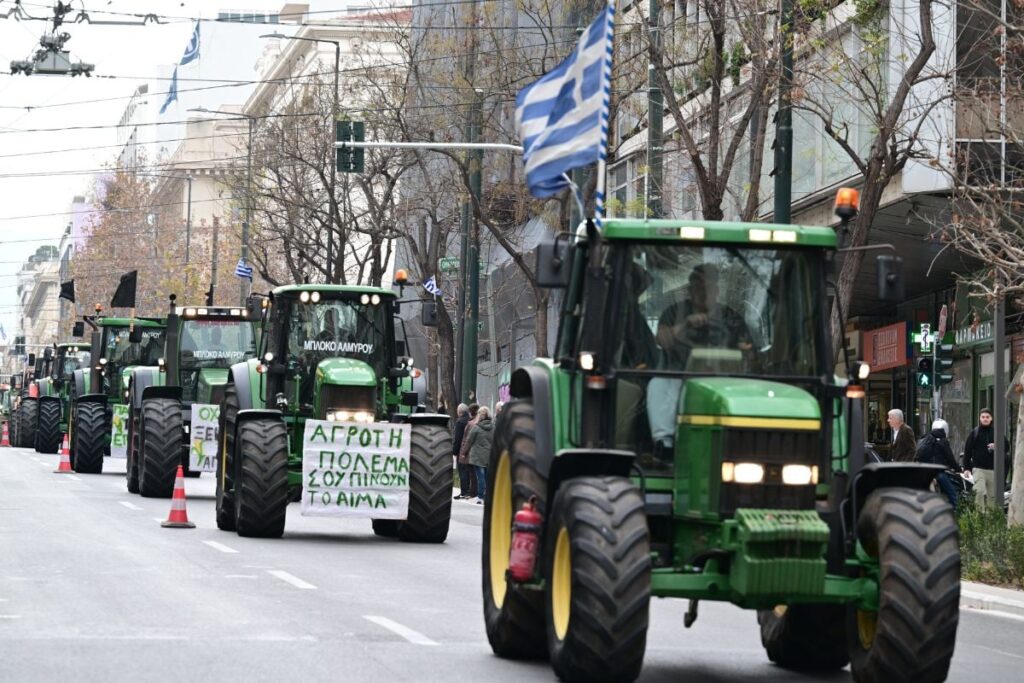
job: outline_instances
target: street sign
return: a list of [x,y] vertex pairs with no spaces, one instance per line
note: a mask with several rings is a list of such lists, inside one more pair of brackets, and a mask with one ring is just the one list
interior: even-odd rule
[[947,305],[945,303],[941,308],[939,316],[938,329],[936,335],[940,340],[945,334],[947,325],[948,309]]

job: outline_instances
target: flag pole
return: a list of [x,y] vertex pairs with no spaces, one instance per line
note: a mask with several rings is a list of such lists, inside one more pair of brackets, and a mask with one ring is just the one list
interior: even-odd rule
[[611,86],[615,5],[614,0],[609,0],[606,10],[606,54],[604,59],[602,104],[600,124],[601,128],[601,137],[599,157],[597,165],[597,171],[595,201],[595,223],[598,229],[602,230],[605,211],[605,200],[610,107],[610,94]]

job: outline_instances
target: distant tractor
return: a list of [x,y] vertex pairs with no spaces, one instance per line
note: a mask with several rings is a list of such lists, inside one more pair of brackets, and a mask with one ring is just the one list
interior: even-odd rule
[[323,420],[355,429],[389,423],[409,423],[411,431],[408,482],[408,513],[405,519],[373,519],[372,526],[376,534],[414,542],[440,543],[446,539],[449,526],[452,494],[451,438],[448,428],[449,416],[415,412],[419,397],[411,389],[412,359],[405,356],[405,339],[396,339],[394,316],[398,306],[394,292],[380,288],[318,285],[295,285],[275,288],[264,302],[259,358],[232,366],[221,406],[217,468],[216,515],[218,527],[244,536],[281,537],[289,500],[298,500],[303,488],[303,441],[307,420]]
[[74,371],[90,367],[90,344],[68,342],[55,345],[52,350],[47,348],[52,354],[48,375],[34,381],[38,389],[38,404],[34,446],[37,451],[43,453],[57,453],[67,432]]
[[129,383],[133,367],[141,365],[156,365],[163,351],[165,327],[163,319],[104,317],[98,314],[84,319],[92,327],[90,368],[74,370],[70,414],[70,442],[72,467],[79,473],[102,473],[104,455],[110,454],[112,424],[117,406],[127,406]]
[[[961,587],[958,531],[952,508],[928,487],[941,467],[921,464],[866,462],[861,434],[863,386],[869,367],[854,361],[836,378],[829,331],[831,278],[839,247],[836,231],[827,227],[664,220],[608,220],[538,248],[538,282],[565,290],[554,358],[538,358],[511,374],[511,398],[498,419],[489,466],[482,543],[483,601],[487,636],[494,652],[505,658],[548,658],[559,678],[569,681],[630,681],[642,671],[651,596],[689,599],[683,624],[692,626],[702,600],[724,601],[756,612],[767,657],[782,667],[811,670],[839,669],[849,664],[856,681],[944,681],[954,649]],[[886,298],[899,277],[893,258],[880,256],[880,298]],[[856,214],[855,192],[842,190],[836,208],[844,221]]]
[[13,411],[15,427],[13,445],[24,448],[34,448],[39,410],[39,389],[35,382],[35,378],[46,375],[49,370],[52,354],[52,349],[46,349],[43,354],[37,355],[33,353],[28,354],[27,362],[19,378],[18,385],[18,390],[15,396]]
[[256,357],[256,324],[244,307],[177,306],[172,294],[164,351],[156,367],[135,367],[131,378],[127,476],[127,491],[149,497],[171,497],[173,490],[176,470],[179,465],[184,467],[187,475],[199,476],[199,471],[190,471],[189,450],[193,404],[221,404],[231,365]]

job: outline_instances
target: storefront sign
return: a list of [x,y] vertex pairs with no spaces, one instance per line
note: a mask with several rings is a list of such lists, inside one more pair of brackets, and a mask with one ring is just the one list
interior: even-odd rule
[[907,362],[907,322],[902,322],[872,330],[864,332],[864,347],[863,360],[870,365],[872,372],[905,366]]
[[993,322],[990,320],[977,323],[977,324],[960,328],[955,331],[955,342],[956,346],[972,345],[991,341],[993,336]]

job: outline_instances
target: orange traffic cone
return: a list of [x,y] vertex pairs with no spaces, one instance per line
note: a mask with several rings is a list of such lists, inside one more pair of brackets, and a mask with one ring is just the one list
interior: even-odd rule
[[60,455],[61,457],[58,469],[53,471],[56,473],[72,473],[73,471],[71,466],[69,444],[67,435],[65,433]]
[[170,511],[168,519],[160,523],[162,527],[173,528],[195,528],[195,524],[189,521],[187,515],[183,468],[179,464],[177,470]]
[[8,427],[8,423],[4,421],[2,432],[2,441],[0,441],[0,447],[10,447]]

